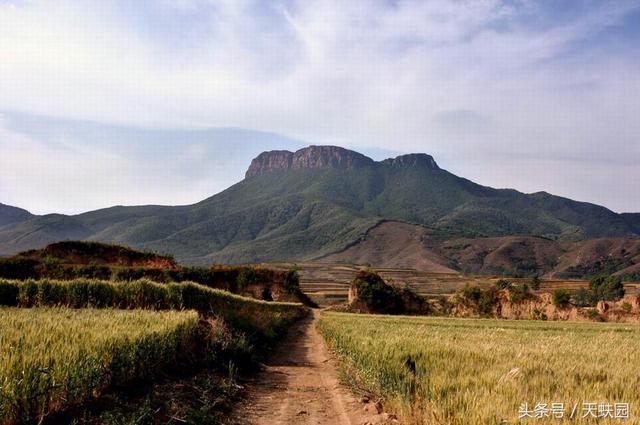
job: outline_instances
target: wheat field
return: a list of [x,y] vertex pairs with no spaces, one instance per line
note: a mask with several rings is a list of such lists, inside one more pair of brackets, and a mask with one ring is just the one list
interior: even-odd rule
[[193,341],[198,325],[198,316],[196,312],[95,309],[42,308],[34,309],[5,308],[0,308],[0,423],[8,423],[32,421],[100,395],[106,389],[126,384],[134,380],[150,378],[161,368],[174,362]]
[[[596,423],[595,415],[600,417],[598,423],[639,423],[640,381],[640,327],[620,324],[527,321],[359,315],[329,312],[324,312],[318,326],[328,343],[343,361],[345,377],[355,387],[383,397],[387,408],[398,413],[404,423],[439,424]],[[629,419],[622,419],[627,404]]]

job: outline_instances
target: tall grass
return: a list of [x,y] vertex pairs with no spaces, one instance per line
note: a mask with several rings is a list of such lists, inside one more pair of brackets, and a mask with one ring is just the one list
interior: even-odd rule
[[158,312],[138,310],[88,309],[78,310],[59,308],[28,309],[0,308],[0,423],[29,422],[100,395],[109,388],[118,387],[134,380],[151,378],[162,368],[174,363],[190,349],[198,335],[198,315],[194,312],[180,312],[174,311]]
[[[630,403],[632,423],[638,423],[640,393],[638,365],[640,361],[640,327],[631,325],[594,323],[549,322],[356,315],[324,312],[320,321],[320,329],[328,342],[345,362],[346,369],[357,375],[357,385],[386,398],[393,411],[398,409],[406,423],[427,424],[480,424],[521,423],[518,419],[518,407],[527,401],[531,410],[536,403],[564,403],[568,410],[577,404],[579,417],[566,422],[591,423],[586,419],[581,420],[583,403]],[[522,423],[542,424],[562,422],[557,419],[524,419]]]
[[27,307],[58,306],[81,308],[85,307],[130,309],[137,308],[158,310],[175,309],[189,309],[198,311],[201,315],[222,317],[230,326],[256,337],[273,338],[281,328],[308,311],[302,305],[293,303],[267,302],[246,298],[224,291],[189,282],[162,284],[144,280],[125,282],[104,281],[91,279],[77,279],[69,281],[47,280],[29,280],[21,281],[0,279],[0,305]]

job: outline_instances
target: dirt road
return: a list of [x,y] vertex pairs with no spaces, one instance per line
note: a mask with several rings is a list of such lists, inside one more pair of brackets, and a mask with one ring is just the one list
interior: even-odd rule
[[322,337],[315,326],[320,312],[314,311],[312,315],[296,324],[281,343],[262,372],[248,385],[248,399],[242,402],[234,414],[231,423],[241,425],[312,424],[345,425],[384,424],[384,416],[377,414],[371,403],[365,412],[365,405],[357,400],[348,389],[338,381],[336,361],[326,347]]

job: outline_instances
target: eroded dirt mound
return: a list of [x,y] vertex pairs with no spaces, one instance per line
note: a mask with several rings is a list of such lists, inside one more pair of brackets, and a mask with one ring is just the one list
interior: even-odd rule
[[44,260],[48,258],[52,258],[63,264],[83,265],[88,264],[136,267],[175,268],[177,264],[172,257],[146,252],[138,251],[127,247],[96,242],[72,241],[65,241],[48,245],[44,249],[26,251],[15,256],[37,260]]

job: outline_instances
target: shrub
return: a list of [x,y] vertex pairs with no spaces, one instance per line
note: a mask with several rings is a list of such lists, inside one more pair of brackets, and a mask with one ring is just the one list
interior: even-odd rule
[[515,303],[519,303],[524,301],[530,297],[529,287],[526,283],[520,286],[514,286],[510,287],[509,292],[510,298],[510,302]]
[[563,289],[554,289],[552,296],[553,305],[559,308],[564,308],[569,305],[571,297],[569,292]]
[[586,288],[579,288],[574,295],[574,302],[577,306],[582,307],[587,307],[594,306],[597,302],[592,292]]
[[467,285],[463,288],[462,292],[463,302],[468,306],[474,309],[480,316],[492,316],[493,310],[497,303],[497,293],[495,288],[489,288],[484,290],[480,287]]
[[283,282],[283,288],[288,292],[292,294],[296,294],[300,292],[299,274],[296,268],[294,268],[288,271],[287,271],[284,277]]
[[19,290],[17,286],[5,281],[0,281],[0,305],[17,306],[18,302]]
[[115,275],[115,280],[120,281],[130,281],[142,279],[144,276],[144,268],[124,268],[117,271]]
[[532,318],[535,320],[541,320],[546,321],[548,318],[546,314],[537,308],[535,308],[532,313]]
[[17,279],[21,280],[38,278],[37,267],[39,262],[35,260],[23,258],[9,258],[7,259],[0,259],[0,277],[8,279]]
[[250,267],[243,267],[239,270],[236,281],[237,285],[237,291],[242,292],[250,285],[259,283],[260,280],[257,271]]
[[604,300],[605,301],[614,301],[623,298],[625,293],[624,286],[621,276],[598,276],[591,279],[589,283],[589,287],[596,301]]
[[586,315],[590,320],[603,321],[604,321],[603,317],[600,315],[596,309],[591,308],[586,311]]
[[541,281],[538,275],[537,275],[533,277],[531,281],[531,288],[536,291],[539,290],[540,290],[541,285]]
[[513,283],[505,279],[500,279],[495,283],[495,287],[498,289],[502,290],[511,288]]
[[621,306],[621,309],[626,313],[630,313],[632,310],[632,306],[631,304],[627,302],[623,302]]
[[367,308],[372,312],[387,313],[397,313],[403,311],[403,305],[401,299],[393,287],[385,283],[383,279],[376,273],[372,271],[364,270],[358,273],[352,284],[356,287],[359,300],[364,303]]
[[75,269],[74,272],[75,277],[79,277],[92,279],[107,280],[111,279],[112,272],[110,268],[106,266],[99,266],[94,263],[86,266],[81,266]]

